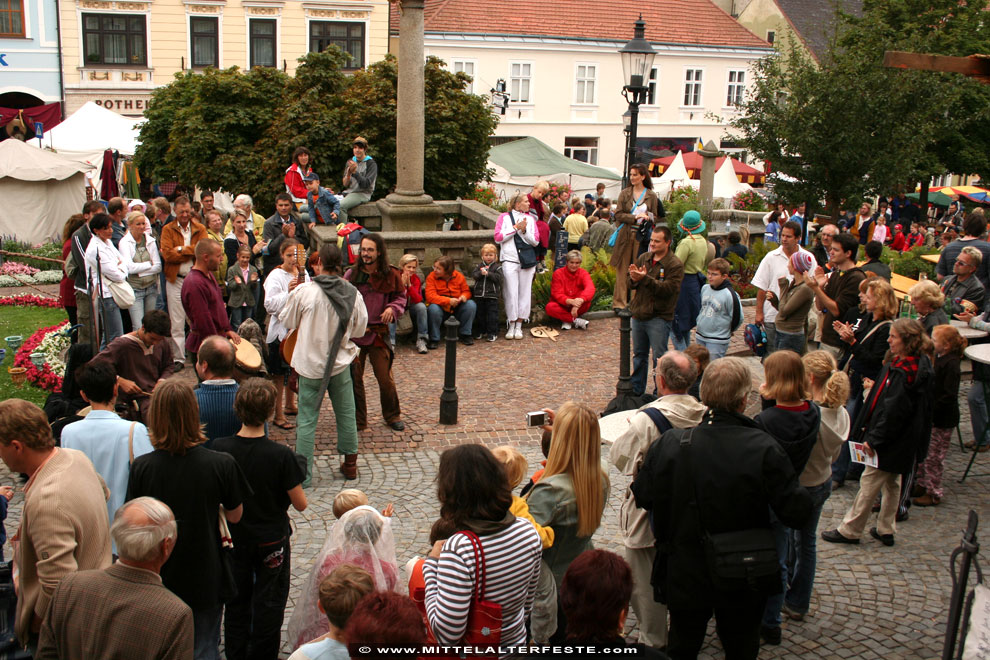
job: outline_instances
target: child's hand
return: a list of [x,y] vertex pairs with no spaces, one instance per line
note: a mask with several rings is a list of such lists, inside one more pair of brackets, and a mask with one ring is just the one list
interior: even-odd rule
[[11,500],[14,494],[14,488],[11,486],[0,486],[0,494],[8,500]]
[[381,512],[384,517],[392,517],[394,513],[394,508],[392,503],[388,503]]

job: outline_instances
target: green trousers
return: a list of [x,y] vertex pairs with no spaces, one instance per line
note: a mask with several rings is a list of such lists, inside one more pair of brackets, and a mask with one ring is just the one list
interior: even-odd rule
[[[299,376],[298,407],[295,450],[307,458],[307,475],[302,485],[307,488],[311,482],[313,471],[314,437],[323,395],[320,387],[321,380]],[[337,452],[344,455],[356,454],[358,450],[358,438],[353,391],[350,369],[345,369],[338,374],[331,377],[327,389],[336,420],[337,434]]]

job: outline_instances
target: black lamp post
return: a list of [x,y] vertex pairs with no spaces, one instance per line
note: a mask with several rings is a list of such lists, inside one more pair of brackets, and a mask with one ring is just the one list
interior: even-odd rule
[[622,63],[624,80],[623,95],[629,105],[629,121],[628,125],[629,137],[627,145],[626,164],[623,187],[629,187],[628,171],[632,164],[635,164],[639,106],[647,101],[648,83],[656,53],[645,37],[645,24],[641,15],[635,23],[634,37],[619,51]]

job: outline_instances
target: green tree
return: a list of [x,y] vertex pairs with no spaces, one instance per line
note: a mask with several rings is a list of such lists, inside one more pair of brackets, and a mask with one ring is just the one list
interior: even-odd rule
[[[251,194],[262,211],[272,208],[275,194],[283,191],[284,173],[295,147],[307,146],[312,153],[312,165],[324,186],[338,191],[353,138],[359,134],[369,140],[370,153],[380,166],[375,197],[383,197],[396,180],[396,133],[397,61],[391,56],[349,76],[341,71],[348,55],[335,48],[302,57],[294,78],[269,69],[254,69],[246,74],[235,69],[201,75],[185,74],[156,92],[148,109],[138,156],[139,166],[157,178],[177,177],[184,182]],[[441,60],[431,57],[425,64],[426,113],[424,163],[426,192],[439,200],[466,195],[477,181],[486,178],[489,138],[497,123],[483,98],[463,91],[469,76],[448,71]]]
[[284,102],[284,93],[290,78],[276,69],[258,66],[246,73],[234,67],[224,70],[209,69],[203,74],[186,73],[177,75],[173,82],[155,92],[146,113],[147,120],[141,131],[141,144],[136,155],[139,167],[155,178],[177,177],[181,181],[211,189],[240,190],[243,173],[257,168],[261,163],[255,145],[271,124],[278,106]]
[[[885,50],[900,50],[952,54],[986,46],[983,10],[950,0],[866,0],[861,18],[843,15],[819,66],[794,47],[786,58],[772,56],[757,62],[755,83],[742,109],[745,114],[732,122],[733,129],[758,158],[770,162],[773,169],[795,180],[776,183],[781,195],[790,200],[825,201],[837,218],[841,202],[868,194],[885,193],[897,186],[948,170],[963,173],[978,172],[987,165],[990,146],[982,137],[990,134],[986,124],[988,89],[954,75],[885,68],[882,63]],[[970,115],[961,118],[958,113],[963,107]]]

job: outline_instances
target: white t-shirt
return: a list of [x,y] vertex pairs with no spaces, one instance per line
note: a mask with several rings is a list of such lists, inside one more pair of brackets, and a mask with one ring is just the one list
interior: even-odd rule
[[[264,284],[265,297],[264,302],[265,309],[270,316],[268,330],[266,338],[266,343],[284,339],[289,330],[283,326],[278,317],[287,302],[289,294],[289,285],[295,277],[282,268],[276,268],[269,275]],[[302,271],[305,275],[304,282],[310,282],[309,273]]]
[[[790,278],[788,266],[789,257],[785,254],[782,246],[768,253],[761,262],[752,280],[751,284],[764,291],[771,291],[779,297],[780,291],[778,280],[782,277]],[[767,300],[764,304],[764,321],[768,323],[774,323],[778,312]],[[798,249],[803,252],[808,252],[802,248]]]

